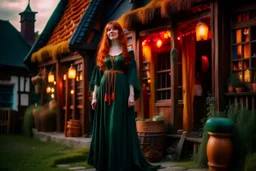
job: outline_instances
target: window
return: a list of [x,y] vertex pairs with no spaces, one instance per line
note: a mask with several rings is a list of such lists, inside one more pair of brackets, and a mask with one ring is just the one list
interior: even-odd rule
[[242,81],[248,82],[252,82],[253,74],[250,70],[252,68],[256,67],[256,9],[252,9],[254,10],[250,10],[243,12],[237,13],[232,16],[232,67],[232,72],[237,74]]
[[6,85],[2,84],[1,86],[0,84],[0,108],[12,108],[13,106],[13,90],[14,86],[12,85]]
[[171,78],[169,73],[171,72],[170,59],[170,54],[169,52],[165,52],[163,53],[158,53],[157,57],[156,70],[156,100],[164,100],[171,99]]

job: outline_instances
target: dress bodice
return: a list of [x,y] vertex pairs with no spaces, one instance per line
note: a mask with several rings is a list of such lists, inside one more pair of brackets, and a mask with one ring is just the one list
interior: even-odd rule
[[106,71],[107,70],[124,70],[124,59],[122,53],[119,54],[115,56],[111,56],[109,54],[104,62]]

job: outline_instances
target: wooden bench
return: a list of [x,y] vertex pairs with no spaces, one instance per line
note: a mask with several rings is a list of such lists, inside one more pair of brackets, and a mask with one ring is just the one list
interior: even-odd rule
[[[202,143],[202,139],[199,137],[186,137],[184,138],[182,139],[184,139],[184,143],[187,142],[193,143],[193,156],[194,156],[198,153],[200,144]],[[167,137],[174,139],[178,139],[177,140],[182,138],[182,136],[183,135],[173,134],[167,134]],[[183,147],[178,147],[181,148]]]

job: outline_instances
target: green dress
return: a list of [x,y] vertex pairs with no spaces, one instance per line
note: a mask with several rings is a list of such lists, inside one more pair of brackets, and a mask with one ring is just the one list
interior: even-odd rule
[[[136,64],[133,51],[128,52],[132,57],[132,61],[130,62],[129,67],[125,73],[124,60],[122,54],[115,56],[114,60],[111,60],[109,55],[105,61],[105,70],[114,70],[119,72],[109,74],[100,71],[98,66],[95,67],[91,77],[90,88],[92,92],[94,85],[98,86],[96,110],[94,114],[93,129],[93,133],[88,160],[88,164],[92,165],[99,171],[150,171],[157,170],[158,166],[153,166],[147,162],[141,149],[136,128],[134,107],[128,107],[129,87],[130,84],[134,86],[135,100],[138,99],[140,91],[140,86],[137,74]],[[114,91],[115,95],[114,100],[111,99],[106,101],[105,96],[109,91]],[[110,82],[115,82],[111,86]]]

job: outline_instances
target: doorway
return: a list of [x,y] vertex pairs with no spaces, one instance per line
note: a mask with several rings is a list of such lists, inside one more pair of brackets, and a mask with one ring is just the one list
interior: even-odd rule
[[194,106],[193,131],[197,131],[201,128],[202,128],[203,124],[201,120],[206,117],[207,110],[207,106],[206,102],[207,98],[210,94],[208,94],[212,92],[211,76],[212,70],[211,65],[212,67],[211,48],[211,39],[209,39],[205,41],[197,41],[196,44],[196,49],[195,70],[195,87]]

